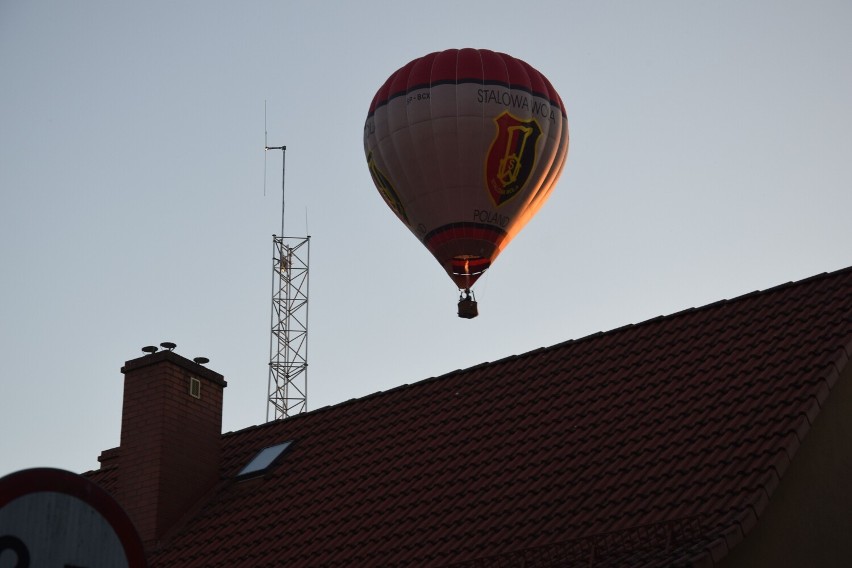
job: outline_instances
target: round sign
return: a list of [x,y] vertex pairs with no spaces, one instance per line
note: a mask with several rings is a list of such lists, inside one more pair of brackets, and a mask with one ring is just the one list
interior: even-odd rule
[[16,472],[0,479],[0,567],[24,568],[41,566],[84,567],[111,566],[133,568],[146,566],[143,545],[129,517],[115,500],[96,484],[77,474],[57,469],[38,468]]

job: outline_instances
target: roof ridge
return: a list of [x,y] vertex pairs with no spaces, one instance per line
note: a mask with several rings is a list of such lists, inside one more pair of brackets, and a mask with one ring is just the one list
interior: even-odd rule
[[754,290],[731,298],[721,299],[701,306],[685,308],[676,312],[655,316],[638,322],[628,323],[613,329],[604,331],[598,331],[585,336],[564,341],[549,347],[541,348],[514,356],[519,357],[545,349],[550,349],[596,338],[601,336],[614,334],[630,328],[634,328],[696,312],[731,304],[759,295],[774,293],[788,288],[803,285],[818,280],[839,275],[848,272],[852,272],[852,265],[835,271],[819,273],[799,280],[789,281],[763,289]]
[[818,280],[837,276],[852,271],[852,265],[832,272],[824,272],[794,281],[789,281],[761,290],[756,290],[727,299],[722,299],[702,306],[686,308],[669,314],[660,315],[634,323],[630,323],[605,331],[599,331],[577,338],[570,339],[548,346],[544,346],[520,353],[510,355],[491,361],[484,361],[463,369],[457,369],[438,375],[399,385],[386,390],[381,390],[362,396],[352,398],[292,416],[228,432],[222,434],[223,438],[285,423],[289,424],[301,418],[341,408],[375,398],[385,396],[410,387],[421,386],[437,381],[448,379],[459,374],[472,372],[483,368],[533,356],[544,352],[553,351],[575,344],[606,336],[611,336],[625,331],[669,320],[686,315],[740,302],[758,295],[775,293],[788,288],[802,285]]
[[[299,419],[346,406],[381,396],[416,385],[439,379],[454,374],[467,371],[458,369],[444,375],[423,379],[412,384],[407,383],[393,387],[387,390],[381,390],[359,397],[355,397],[336,403],[328,405],[306,412],[260,424],[249,426],[238,430],[225,432],[222,436],[227,437],[251,431],[285,423],[289,424]],[[486,365],[488,363],[484,363],[476,366]]]

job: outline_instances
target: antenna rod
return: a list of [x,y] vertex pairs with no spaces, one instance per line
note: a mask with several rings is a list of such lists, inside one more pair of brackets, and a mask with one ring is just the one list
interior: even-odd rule
[[285,158],[286,154],[286,146],[272,147],[267,146],[264,148],[268,151],[269,150],[282,150],[282,181],[281,185],[282,189],[282,202],[281,225],[281,232],[279,236],[284,236],[284,227],[285,197],[285,176],[286,162]]
[[268,132],[267,131],[267,102],[268,101],[264,100],[264,162],[264,177],[263,192],[264,198],[266,195],[267,169]]
[[279,236],[284,237],[284,222],[285,200],[285,160],[286,146],[272,147],[268,146],[267,119],[267,107],[266,100],[264,100],[264,146],[265,150],[264,155],[264,196],[266,193],[266,152],[269,150],[282,150],[282,203],[281,226],[281,232]]

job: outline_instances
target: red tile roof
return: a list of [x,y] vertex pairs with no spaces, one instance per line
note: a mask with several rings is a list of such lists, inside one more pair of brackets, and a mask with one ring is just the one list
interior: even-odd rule
[[[722,556],[753,527],[852,352],[852,268],[567,342],[223,436],[222,481],[214,492],[150,559],[153,566],[521,566],[562,566],[595,561],[595,566],[648,566],[690,564]],[[289,439],[295,442],[263,478],[236,482],[235,475],[260,449]],[[108,486],[113,469],[90,474]]]

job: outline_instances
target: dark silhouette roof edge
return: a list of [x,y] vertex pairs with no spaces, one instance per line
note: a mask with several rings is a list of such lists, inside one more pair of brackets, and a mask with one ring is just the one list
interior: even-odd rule
[[263,428],[270,427],[283,421],[294,421],[306,416],[328,411],[378,397],[382,397],[400,390],[449,378],[456,375],[534,355],[544,352],[561,348],[567,345],[593,340],[603,336],[616,334],[631,329],[656,323],[689,314],[739,302],[757,295],[774,293],[790,287],[803,285],[813,281],[830,277],[852,271],[852,266],[829,272],[824,272],[794,281],[790,281],[762,290],[756,290],[728,299],[723,299],[701,306],[688,308],[666,315],[660,315],[635,323],[629,323],[607,331],[600,331],[578,338],[566,340],[547,347],[540,347],[518,354],[511,355],[492,361],[485,361],[464,369],[456,369],[443,374],[400,385],[387,390],[383,390],[330,405],[324,406],[311,411],[294,416],[223,433],[223,438]]

